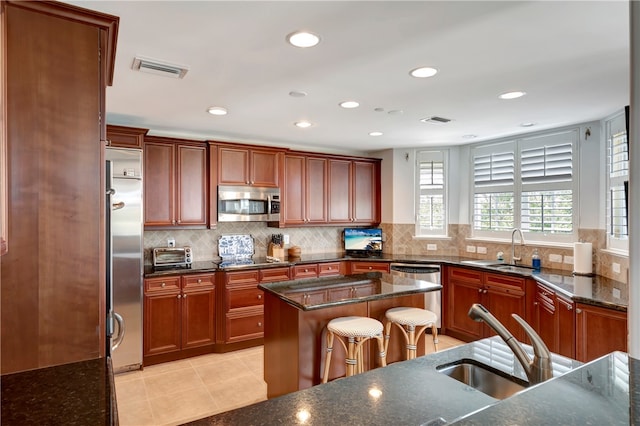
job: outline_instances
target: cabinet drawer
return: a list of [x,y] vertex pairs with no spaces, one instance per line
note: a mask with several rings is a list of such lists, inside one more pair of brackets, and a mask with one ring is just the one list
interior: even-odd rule
[[263,305],[264,303],[264,298],[263,291],[257,288],[234,288],[227,290],[228,296],[228,309],[233,309]]
[[487,287],[498,287],[507,289],[510,288],[516,288],[524,291],[525,278],[521,278],[498,274],[486,273],[485,276],[485,283]]
[[379,272],[389,272],[389,263],[383,262],[365,262],[351,261],[351,272],[354,273]]
[[264,329],[264,316],[262,312],[254,312],[246,315],[238,316],[232,316],[230,314],[227,318],[227,341],[230,342],[254,339],[263,337]]
[[470,269],[460,268],[448,268],[448,273],[449,279],[453,279],[459,282],[461,281],[480,284],[482,281],[482,272]]
[[171,277],[144,279],[145,293],[180,291],[180,276],[173,276]]
[[183,290],[198,289],[202,289],[213,288],[215,284],[215,274],[204,274],[202,275],[191,275],[183,276],[182,278]]
[[303,278],[318,277],[318,264],[306,264],[304,265],[296,265],[292,267],[293,274],[292,278],[295,279]]
[[318,275],[321,276],[325,276],[340,275],[340,269],[341,263],[339,262],[332,262],[328,263],[323,263],[318,265]]
[[273,282],[286,281],[290,279],[289,269],[287,266],[282,268],[272,268],[264,269],[260,270],[260,282]]
[[227,285],[236,285],[259,284],[259,270],[251,270],[249,271],[226,272],[226,281]]

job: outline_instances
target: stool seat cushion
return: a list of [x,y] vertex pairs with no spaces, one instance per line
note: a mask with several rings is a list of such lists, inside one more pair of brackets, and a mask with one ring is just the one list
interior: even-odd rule
[[383,326],[381,322],[372,318],[356,316],[352,316],[348,317],[341,317],[333,319],[327,324],[327,329],[335,334],[346,337],[372,337],[380,335],[383,330]]
[[387,310],[385,315],[388,320],[402,325],[417,326],[423,326],[433,324],[437,322],[437,316],[434,312],[423,309],[410,307],[398,307]]

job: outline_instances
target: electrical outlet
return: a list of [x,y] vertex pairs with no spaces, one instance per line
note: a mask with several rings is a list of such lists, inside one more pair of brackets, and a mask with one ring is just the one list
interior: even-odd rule
[[621,295],[621,293],[619,289],[615,288],[613,288],[612,292],[612,296],[615,298],[619,299]]
[[485,247],[478,246],[477,249],[477,253],[482,254],[486,254],[487,252],[487,248]]
[[621,271],[620,264],[615,262],[613,262],[612,265],[612,269],[614,273],[620,273]]
[[430,251],[436,251],[437,249],[437,244],[427,244],[427,250]]
[[284,234],[283,236],[283,240],[284,244],[289,244],[290,242],[290,238],[288,234]]
[[175,239],[171,238],[167,240],[167,246],[170,247],[175,247]]
[[572,264],[574,263],[574,259],[573,256],[564,256],[564,263],[567,264]]
[[470,253],[475,253],[476,251],[476,246],[468,246],[470,245],[466,246],[466,251]]
[[558,263],[562,262],[563,258],[563,256],[558,254],[549,254],[549,261]]

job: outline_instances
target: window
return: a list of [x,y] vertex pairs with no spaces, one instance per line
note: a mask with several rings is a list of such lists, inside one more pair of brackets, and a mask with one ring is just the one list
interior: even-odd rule
[[627,202],[629,171],[629,160],[625,118],[624,113],[620,113],[606,122],[607,146],[607,192],[606,196],[607,214],[607,247],[620,250],[628,250],[628,239]]
[[475,236],[506,238],[511,230],[516,227],[521,229],[531,240],[544,235],[545,240],[570,241],[574,238],[577,207],[575,167],[576,158],[575,151],[578,138],[577,130],[531,137],[501,143],[473,147],[473,228]]
[[447,152],[443,151],[421,151],[417,153],[417,175],[416,180],[418,181],[416,199],[416,236],[447,236],[446,203],[445,191],[446,187],[445,170]]

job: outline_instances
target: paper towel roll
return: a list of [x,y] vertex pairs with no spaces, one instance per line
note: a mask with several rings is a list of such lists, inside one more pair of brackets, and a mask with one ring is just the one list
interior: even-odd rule
[[573,257],[574,263],[574,273],[579,274],[592,274],[592,243],[574,242],[574,253]]

